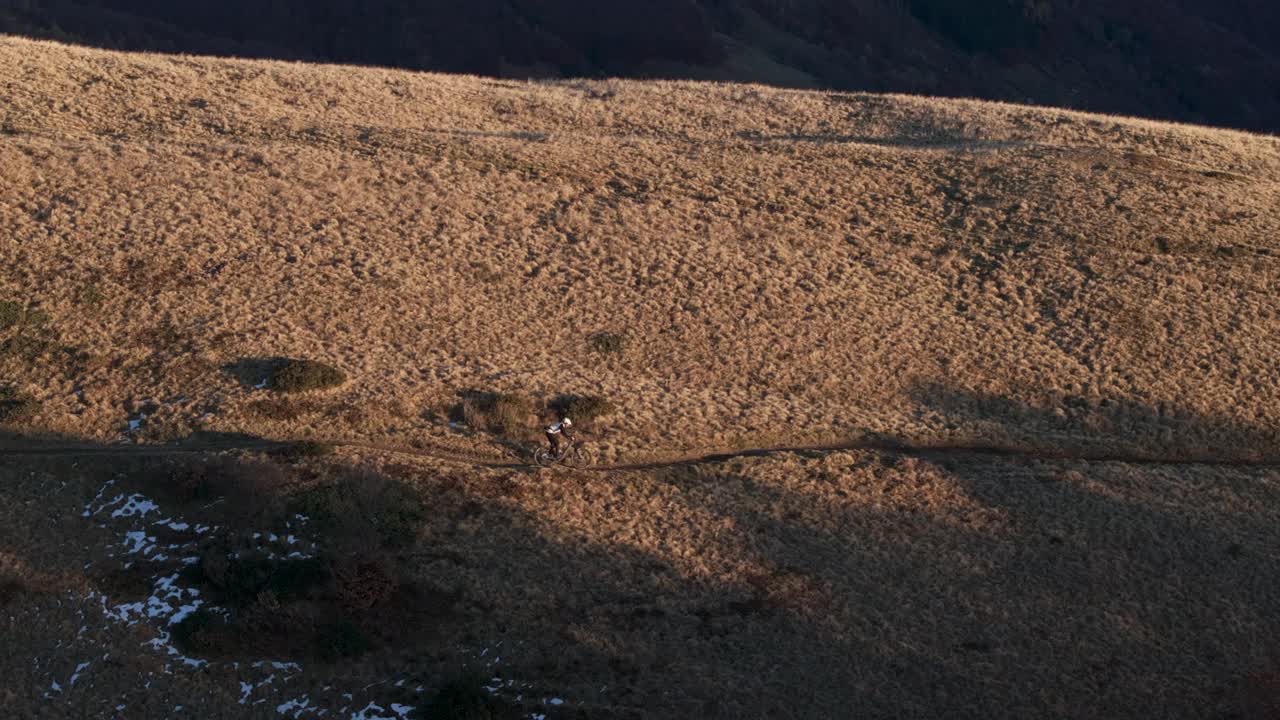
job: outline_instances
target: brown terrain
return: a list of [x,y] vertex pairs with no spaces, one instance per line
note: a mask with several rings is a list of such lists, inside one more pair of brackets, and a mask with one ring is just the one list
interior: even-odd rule
[[[683,82],[509,81],[360,68],[113,53],[0,36],[0,648],[0,705],[18,717],[369,717],[799,718],[1062,717],[1275,718],[1280,700],[1280,139],[1236,132],[983,102]],[[597,463],[582,469],[532,467],[538,425],[569,401]],[[325,389],[285,393],[283,358],[312,360],[341,371]]]

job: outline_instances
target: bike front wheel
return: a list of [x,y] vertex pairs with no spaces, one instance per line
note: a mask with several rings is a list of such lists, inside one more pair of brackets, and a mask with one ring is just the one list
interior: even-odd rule
[[569,451],[564,459],[565,464],[571,467],[578,468],[588,467],[592,465],[594,460],[590,451],[580,446],[576,446]]

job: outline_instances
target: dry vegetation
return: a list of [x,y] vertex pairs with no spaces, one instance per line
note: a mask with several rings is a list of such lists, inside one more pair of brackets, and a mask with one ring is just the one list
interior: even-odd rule
[[[1280,322],[1276,305],[1280,227],[1280,142],[1262,136],[974,102],[784,91],[752,86],[611,82],[605,97],[589,82],[531,84],[364,69],[113,54],[5,38],[0,44],[5,117],[17,131],[0,137],[0,298],[45,313],[43,354],[0,357],[17,382],[45,403],[40,422],[57,431],[113,438],[130,418],[129,402],[155,401],[149,428],[234,430],[269,435],[451,436],[447,410],[464,390],[522,394],[541,404],[562,393],[602,395],[623,407],[598,443],[622,456],[679,442],[694,448],[880,433],[915,439],[949,437],[1015,443],[1056,435],[1159,453],[1272,451],[1280,412]],[[280,356],[315,359],[349,376],[328,411],[281,420],[254,411],[256,389],[220,370],[230,363]],[[1003,400],[1040,410],[996,438],[982,421]]]
[[[105,718],[122,697],[135,717],[168,717],[177,703],[224,715],[274,716],[274,704],[239,706],[240,665],[164,673],[142,630],[103,623],[77,636],[95,591],[128,598],[139,583],[109,552],[112,528],[80,517],[108,477],[143,487],[170,511],[222,528],[188,577],[233,610],[190,618],[179,641],[210,658],[306,657],[305,688],[319,699],[394,676],[442,691],[433,703],[406,696],[428,716],[486,705],[461,678],[501,640],[502,671],[587,717],[1238,717],[1271,701],[1280,660],[1280,477],[1274,468],[1082,461],[1061,456],[1120,454],[1132,460],[1280,460],[1280,142],[1270,137],[994,104],[685,83],[517,83],[377,70],[106,53],[0,37],[0,415],[0,422],[89,442],[197,438],[359,439],[509,460],[556,410],[592,420],[592,449],[633,469],[596,472],[479,467],[312,442],[283,444],[274,455],[170,468],[141,461],[6,458],[0,470],[0,629],[9,658],[0,698],[29,708],[91,648],[117,657],[58,698],[74,714]],[[919,445],[977,445],[1026,453],[835,451],[644,467],[651,458],[865,437]],[[303,511],[320,563],[279,569],[237,534],[284,522]],[[6,431],[0,449],[31,442]]]

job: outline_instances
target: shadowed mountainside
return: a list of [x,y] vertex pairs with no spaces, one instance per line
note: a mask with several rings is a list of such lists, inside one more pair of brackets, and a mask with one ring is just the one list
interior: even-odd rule
[[1271,131],[1280,130],[1280,59],[1274,39],[1280,31],[1280,9],[1265,0],[1175,0],[1154,5],[1140,0],[977,0],[961,3],[939,0],[653,0],[602,3],[589,0],[484,0],[462,3],[422,0],[414,3],[292,0],[171,3],[148,0],[18,0],[0,8],[0,31],[119,49],[315,60],[512,77],[619,76],[731,80],[792,86],[1000,99]]

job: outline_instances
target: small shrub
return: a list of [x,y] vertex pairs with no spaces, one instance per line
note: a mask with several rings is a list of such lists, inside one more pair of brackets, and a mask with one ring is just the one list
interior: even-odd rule
[[588,339],[589,346],[595,351],[602,354],[619,354],[624,351],[626,342],[624,336],[611,332],[601,332],[591,335]]
[[385,601],[395,592],[399,583],[385,561],[377,558],[361,558],[335,564],[333,575],[335,582],[334,594],[341,605],[350,610],[367,610]]
[[82,288],[77,295],[77,301],[81,304],[86,306],[95,307],[100,305],[106,301],[106,294],[96,285],[87,285]]
[[600,396],[565,395],[558,398],[551,403],[552,408],[560,415],[569,417],[576,423],[589,425],[599,418],[614,413],[617,408],[611,401]]
[[26,592],[26,585],[18,579],[7,577],[0,577],[0,607],[3,607],[19,597]]
[[11,388],[0,387],[0,423],[19,423],[28,421],[36,415],[42,408],[42,402],[29,396],[19,393]]
[[319,441],[305,440],[292,443],[276,451],[277,455],[287,460],[296,460],[332,455],[336,450],[336,446],[331,443]]
[[491,695],[485,688],[484,680],[479,674],[469,673],[445,683],[417,715],[425,720],[498,720],[513,717],[512,709]]
[[485,392],[472,392],[464,395],[461,407],[462,418],[469,427],[486,430],[510,437],[519,437],[529,430],[528,420],[533,411],[533,402],[523,395]]
[[198,609],[185,616],[181,621],[170,626],[170,636],[175,646],[184,653],[194,654],[208,652],[215,649],[218,644],[215,638],[227,623],[223,618],[205,610]]
[[39,338],[20,334],[7,338],[0,344],[0,357],[8,357],[30,362],[34,362],[41,358],[50,348],[51,344],[47,341]]
[[315,638],[317,655],[325,659],[330,660],[355,657],[364,653],[372,647],[372,643],[365,633],[354,623],[347,618],[318,627]]
[[219,514],[228,515],[239,524],[257,527],[271,527],[281,519],[284,508],[283,492],[290,482],[290,477],[283,468],[273,462],[248,460],[233,458],[220,458],[212,461],[175,462],[141,472],[136,475],[146,482],[148,494],[175,500],[181,503],[224,500],[217,505]]
[[29,307],[15,301],[0,301],[0,331],[16,328],[27,327],[33,327],[45,324],[49,319],[48,314],[43,311]]
[[275,391],[289,393],[332,388],[344,384],[347,379],[344,373],[338,369],[323,363],[309,360],[286,359],[278,362],[272,371],[267,384],[268,388]]

